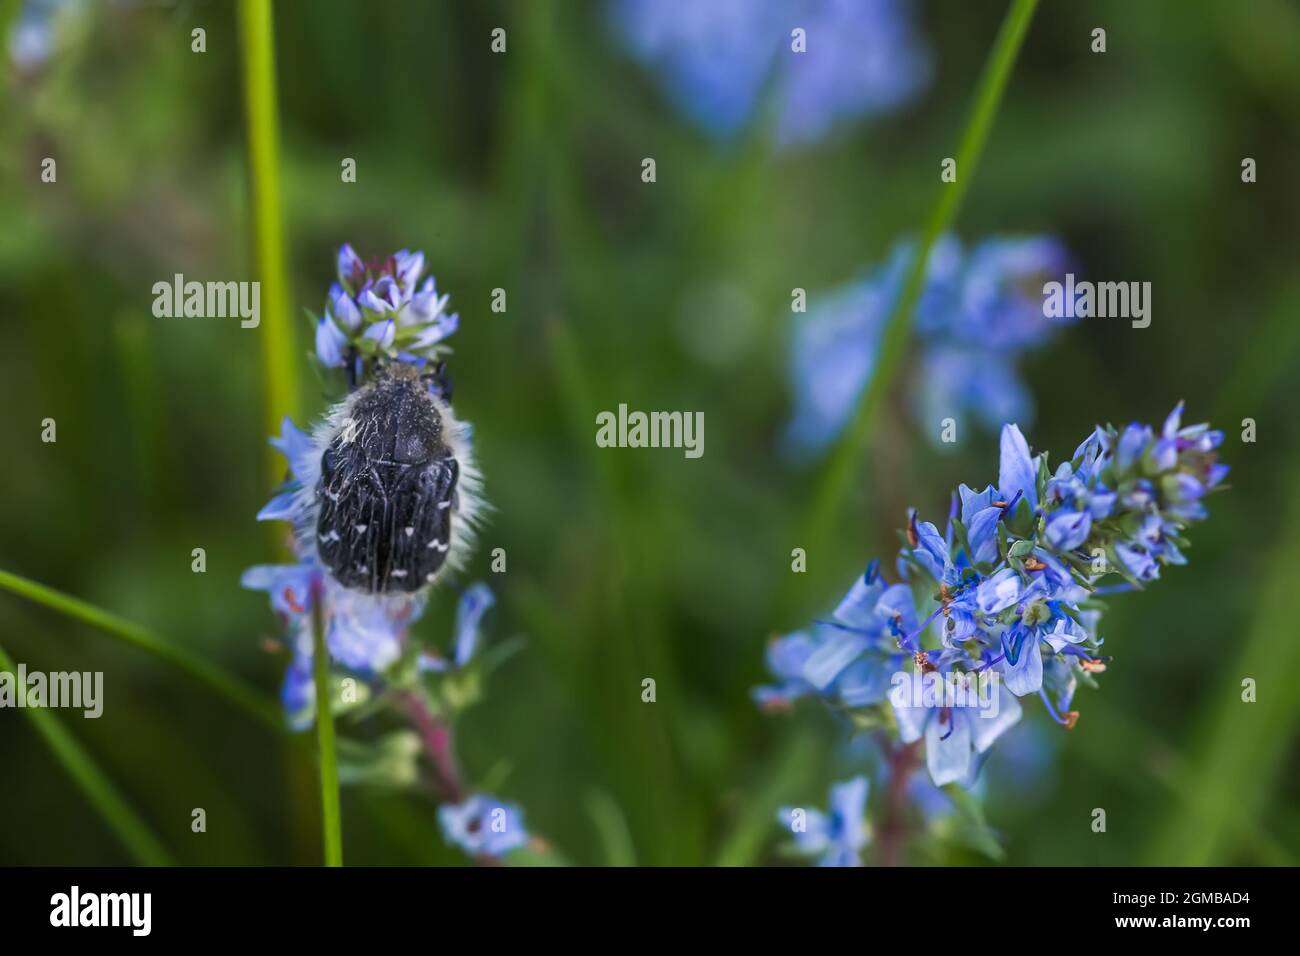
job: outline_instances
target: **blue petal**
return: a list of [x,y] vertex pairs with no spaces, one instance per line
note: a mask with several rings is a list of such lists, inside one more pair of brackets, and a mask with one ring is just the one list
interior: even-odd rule
[[809,658],[804,669],[804,678],[820,691],[826,690],[845,668],[864,652],[869,646],[868,640],[860,635],[844,631],[835,631]]
[[927,721],[935,712],[930,708],[914,706],[900,706],[893,701],[891,693],[891,704],[899,731],[900,739],[905,743],[913,743],[921,738],[925,731]]
[[802,680],[805,667],[808,660],[818,645],[808,633],[800,631],[777,638],[769,642],[766,653],[766,663],[773,676],[782,680]]
[[997,491],[990,485],[980,492],[976,492],[963,483],[959,486],[958,490],[961,501],[961,521],[969,528],[972,524],[975,516],[981,511],[990,507]]
[[396,323],[391,319],[376,323],[368,328],[363,335],[364,338],[376,341],[381,349],[387,349],[392,345],[396,334]]
[[1070,551],[1080,546],[1087,538],[1091,530],[1091,516],[1089,512],[1060,511],[1051,517],[1046,524],[1045,535],[1047,542],[1060,551]]
[[347,338],[339,329],[330,316],[326,315],[318,321],[315,339],[317,356],[324,367],[329,368],[341,367],[344,363],[343,350],[347,343]]
[[298,490],[294,489],[277,495],[257,513],[256,520],[285,520],[294,521],[299,517],[298,500]]
[[972,552],[971,559],[975,562],[994,562],[998,556],[997,526],[1002,516],[1003,509],[999,507],[986,507],[976,513],[967,526],[967,537]]
[[349,244],[345,244],[340,247],[337,258],[337,266],[338,278],[340,282],[354,289],[359,281],[365,276],[365,265]]
[[[815,809],[784,806],[777,811],[777,821],[791,833],[800,852],[810,855],[820,853],[831,845],[831,825],[826,815]],[[802,829],[796,829],[796,810],[803,810]]]
[[413,253],[406,250],[401,250],[394,256],[397,280],[405,287],[411,288],[418,279],[424,268],[425,258],[423,252],[418,251]]
[[330,286],[328,310],[330,314],[346,328],[351,331],[357,331],[363,318],[356,304],[343,288],[336,283]]
[[1003,500],[1010,501],[1018,491],[1036,508],[1037,502],[1037,471],[1034,461],[1030,456],[1027,443],[1016,424],[1008,424],[1002,428],[1000,446],[999,494]]
[[962,781],[967,777],[970,768],[972,737],[970,723],[962,709],[949,708],[945,711],[939,711],[926,727],[926,749],[927,767],[936,786]]
[[1005,657],[1003,672],[1006,688],[1017,696],[1036,693],[1042,685],[1043,664],[1038,634],[1033,630],[1018,624],[1003,634],[1002,644]]
[[877,606],[877,614],[891,620],[896,619],[899,627],[905,634],[911,634],[919,628],[911,587],[901,584],[895,584],[886,589],[879,599]]
[[456,332],[458,327],[458,312],[453,314],[440,316],[420,332],[410,345],[412,349],[424,349],[445,339]]
[[981,583],[977,589],[976,602],[979,610],[986,614],[994,614],[1016,603],[1020,598],[1023,591],[1023,582],[1016,570],[1009,568],[1003,568]]
[[879,625],[875,612],[878,601],[883,590],[883,584],[879,576],[869,577],[864,574],[856,579],[848,592],[836,608],[833,615],[835,620],[852,627],[865,628]]
[[998,738],[1021,719],[1022,709],[1017,699],[1002,683],[994,684],[997,703],[996,713],[985,714],[983,710],[969,709],[973,745],[978,752],[986,752]]
[[458,604],[455,633],[454,659],[457,667],[463,667],[472,657],[479,639],[479,628],[483,615],[493,606],[495,598],[490,589],[483,582],[476,582],[465,591]]
[[1184,408],[1184,402],[1180,400],[1168,416],[1164,424],[1162,432],[1162,437],[1166,439],[1174,438],[1177,434],[1181,424],[1181,418]]
[[280,436],[271,438],[269,443],[281,452],[287,459],[294,478],[304,482],[313,471],[312,459],[315,455],[315,447],[310,436],[296,427],[292,420],[287,416],[282,420]]

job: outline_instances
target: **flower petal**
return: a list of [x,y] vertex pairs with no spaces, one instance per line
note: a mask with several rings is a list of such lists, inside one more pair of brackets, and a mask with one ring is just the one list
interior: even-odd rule
[[1037,506],[1037,470],[1034,459],[1030,457],[1028,444],[1016,424],[1008,424],[1003,427],[1000,441],[1001,451],[999,475],[999,494],[1003,500],[1010,501],[1018,491],[1022,493],[1032,506]]

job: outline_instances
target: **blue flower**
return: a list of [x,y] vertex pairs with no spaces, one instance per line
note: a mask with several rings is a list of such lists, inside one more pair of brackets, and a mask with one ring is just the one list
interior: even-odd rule
[[[891,111],[904,105],[922,91],[930,76],[929,55],[915,32],[908,6],[899,0],[798,0],[782,4],[755,0],[615,0],[611,7],[613,28],[636,59],[658,71],[670,99],[697,125],[720,138],[732,138],[753,121],[768,90],[774,111],[776,142],[784,147],[817,142],[839,124]],[[792,33],[797,28],[806,31],[806,52],[794,52]]]
[[999,681],[989,683],[996,700],[989,698],[987,706],[916,706],[890,699],[901,740],[908,745],[924,738],[927,768],[934,784],[939,787],[953,782],[968,787],[974,783],[985,755],[1000,736],[1021,719],[1022,711],[1018,701]]
[[838,867],[861,866],[860,850],[870,841],[865,821],[866,803],[869,786],[866,776],[857,776],[849,780],[831,786],[828,812],[783,806],[777,813],[778,822],[790,829],[794,837],[795,847],[802,855],[819,857],[818,866]]
[[[787,146],[817,142],[840,124],[890,113],[912,102],[928,84],[931,72],[929,55],[915,29],[908,4],[902,0],[805,0],[787,15],[782,27],[777,68],[778,79],[776,140]],[[807,52],[795,53],[791,48],[791,31],[798,26],[806,31]]]
[[973,346],[991,353],[1014,357],[1025,350],[1042,346],[1055,334],[1058,325],[1068,320],[1048,319],[1045,315],[1042,288],[1045,279],[1063,275],[1073,268],[1073,257],[1059,240],[1046,236],[1028,237],[995,237],[983,241],[973,248],[965,263],[957,307],[947,311],[939,318],[947,320],[946,330],[923,324],[924,333]]
[[8,53],[15,67],[21,71],[34,71],[43,66],[50,58],[58,45],[59,35],[66,19],[75,19],[73,14],[83,12],[86,5],[79,0],[20,0],[15,11],[16,16],[7,38],[0,35],[0,40],[7,40]]
[[400,658],[409,626],[423,614],[424,599],[412,595],[378,596],[351,590],[340,585],[312,559],[294,564],[253,566],[243,573],[240,584],[249,589],[266,591],[270,595],[272,607],[286,622],[293,659],[285,688],[286,707],[292,722],[301,717],[301,707],[290,706],[289,697],[301,704],[305,692],[290,688],[311,680],[312,608],[320,600],[326,643],[332,661],[367,679],[382,674]]
[[796,700],[805,696],[818,696],[853,708],[882,702],[889,689],[890,675],[900,667],[904,656],[899,643],[919,629],[910,590],[904,585],[886,586],[874,562],[850,589],[828,620],[817,622],[810,630],[796,632],[769,643],[767,659],[769,669],[779,684],[756,688],[752,695],[759,706],[769,711],[786,709]]
[[[1032,422],[1034,411],[1033,400],[1016,367],[1016,355],[963,345],[955,345],[937,337],[932,343],[926,344],[919,360],[918,382],[912,400],[917,419],[931,426],[926,432],[933,444],[942,438],[938,425],[948,418],[960,423],[962,415],[970,415],[979,426],[992,431],[1007,421]],[[963,434],[959,427],[957,438]]]
[[[977,424],[992,429],[1013,421],[1028,421],[1033,411],[1033,402],[1016,368],[1024,351],[1047,344],[1061,323],[1043,315],[1041,278],[1068,270],[1071,257],[1062,244],[1050,237],[986,239],[966,255],[956,237],[942,236],[930,250],[922,293],[914,311],[914,330],[919,348],[918,371],[911,379],[911,404],[933,442],[942,444],[942,421],[970,416]],[[785,439],[788,449],[803,455],[823,450],[845,427],[874,373],[880,338],[897,301],[916,252],[913,242],[899,243],[881,268],[841,288],[813,298],[809,312],[795,315],[790,353],[790,373],[796,410]]]
[[[758,691],[759,701],[787,703],[798,696],[818,695],[839,709],[849,709],[859,726],[880,726],[881,680],[896,685],[888,696],[894,724],[905,744],[925,740],[926,760],[933,783],[971,785],[992,742],[1021,716],[1016,698],[1036,693],[1055,722],[1072,728],[1079,714],[1069,709],[1080,675],[1104,672],[1108,658],[1098,657],[1101,606],[1093,596],[1154,581],[1163,566],[1183,564],[1186,526],[1206,516],[1205,497],[1220,486],[1228,468],[1216,459],[1223,435],[1205,425],[1183,426],[1181,402],[1157,432],[1147,425],[1095,429],[1052,474],[1045,454],[1034,455],[1018,425],[1006,424],[1001,431],[998,483],[977,491],[963,484],[954,495],[945,532],[911,511],[897,565],[905,584],[887,588],[879,579],[875,562],[830,619],[785,639],[769,652],[769,664],[781,683]],[[997,681],[997,699],[987,699],[981,686],[977,708],[955,696],[958,684],[986,674]],[[919,679],[923,686],[953,683],[953,694],[898,696]],[[933,610],[918,627],[912,597],[931,594]],[[1098,583],[1115,570],[1131,583],[1103,589]],[[902,670],[910,653],[913,670]]]
[[447,313],[448,295],[438,295],[432,275],[419,283],[425,264],[425,254],[403,249],[384,260],[368,264],[346,243],[337,254],[337,281],[329,287],[324,315],[316,322],[316,355],[326,368],[346,367],[350,362],[376,358],[420,364],[439,354],[443,341],[458,329],[458,315]]
[[[875,370],[880,337],[896,303],[912,258],[911,244],[900,244],[882,268],[822,296],[814,296],[810,311],[796,314],[789,348],[791,377],[795,400],[795,415],[786,434],[786,445],[797,454],[815,453],[829,445],[847,424]],[[956,240],[945,236],[934,246],[927,264],[927,287],[918,306],[919,314],[945,308],[960,262],[960,247]]]
[[522,812],[518,805],[504,802],[488,795],[473,794],[459,804],[444,804],[438,808],[438,817],[445,840],[477,858],[499,859],[514,850],[527,844],[529,837],[523,823]]

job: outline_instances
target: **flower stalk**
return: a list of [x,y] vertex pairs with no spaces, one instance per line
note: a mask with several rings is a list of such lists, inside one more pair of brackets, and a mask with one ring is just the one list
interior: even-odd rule
[[313,661],[316,708],[325,864],[330,867],[343,866],[342,849],[341,816],[334,722],[331,704],[331,693],[329,670],[329,657],[325,642],[325,632],[322,613],[322,602],[318,593],[312,601]]

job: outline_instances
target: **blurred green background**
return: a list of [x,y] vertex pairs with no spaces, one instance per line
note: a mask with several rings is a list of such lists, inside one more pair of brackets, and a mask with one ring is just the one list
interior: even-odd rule
[[[792,584],[789,557],[818,472],[784,462],[776,448],[791,407],[784,358],[791,288],[828,289],[883,259],[897,238],[921,231],[1005,5],[925,2],[918,21],[935,57],[935,81],[913,107],[797,153],[773,153],[756,137],[722,148],[687,124],[612,39],[601,3],[281,2],[275,8],[290,306],[305,414],[316,416],[329,398],[307,367],[311,329],[301,310],[320,311],[341,241],[369,256],[419,248],[462,319],[452,360],[458,412],[473,423],[494,516],[472,568],[499,595],[487,639],[527,638],[460,726],[466,773],[523,805],[528,825],[573,863],[705,864],[778,862],[777,804],[822,805],[828,784],[854,771],[838,724],[818,707],[766,718],[750,702],[767,636],[799,626],[834,602],[871,556],[892,554],[906,504],[939,513],[956,483],[983,484],[996,475],[996,439],[982,434],[943,454],[915,433],[900,393],[883,415],[834,543]],[[1300,262],[1300,8],[1293,2],[1047,2],[1040,6],[956,230],[967,241],[998,233],[1051,233],[1067,242],[1092,277],[1151,281],[1155,319],[1146,331],[1105,319],[1073,325],[1024,365],[1039,409],[1029,440],[1060,461],[1097,421],[1159,420],[1182,397],[1190,419],[1224,427],[1233,491],[1213,497],[1186,566],[1110,606],[1107,649],[1117,657],[1097,691],[1079,691],[1080,725],[1068,734],[1031,706],[1026,714],[1059,752],[1031,798],[1009,789],[986,808],[1013,864],[1290,863],[1300,856],[1298,632]],[[0,113],[1,565],[141,622],[275,696],[285,661],[261,647],[277,628],[262,595],[239,589],[242,568],[275,558],[273,534],[252,517],[269,495],[260,335],[228,319],[154,319],[151,286],[161,279],[253,279],[238,39],[232,3],[95,3],[65,21],[55,56],[35,74],[7,70]],[[146,655],[11,595],[0,594],[0,646],[35,670],[104,670],[107,709],[97,722],[58,713],[182,863],[318,863],[316,773],[309,757]],[[111,864],[131,861],[20,712],[0,711],[0,864]],[[345,847],[348,863],[463,863],[443,842],[425,795],[344,790]],[[618,406],[704,411],[706,455],[595,449],[595,413]],[[444,647],[454,598],[440,594],[418,633]],[[955,841],[912,853],[915,861],[981,862]],[[1088,52],[1092,27],[1108,29],[1108,53]],[[488,572],[493,547],[507,549],[508,573]],[[1240,703],[1242,678],[1258,680],[1258,703]],[[508,54],[490,52],[489,32],[507,29]],[[658,183],[640,182],[642,157],[657,159]],[[207,809],[208,833],[190,833],[193,807]],[[44,156],[57,159],[58,183],[40,183]],[[1240,182],[1244,156],[1258,160],[1258,183]],[[358,182],[340,183],[342,158],[357,159]],[[192,548],[206,548],[207,573],[190,572]],[[642,678],[657,680],[657,703],[640,702]],[[1258,442],[1239,441],[1244,417],[1258,422]],[[190,52],[193,28],[207,30],[207,53]],[[488,309],[495,287],[508,290],[506,313]],[[41,443],[44,418],[57,420],[57,444]],[[1107,809],[1107,834],[1089,828],[1095,807]]]

